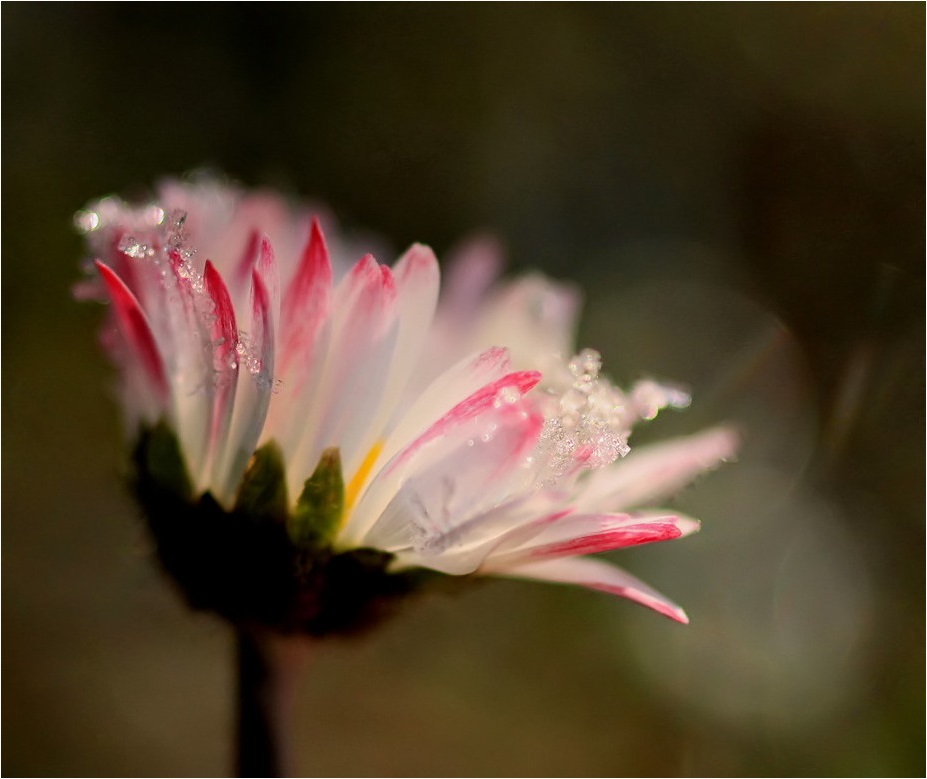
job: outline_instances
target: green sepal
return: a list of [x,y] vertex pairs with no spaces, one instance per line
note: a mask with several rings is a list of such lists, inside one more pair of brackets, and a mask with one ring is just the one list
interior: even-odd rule
[[289,518],[287,527],[291,540],[298,546],[306,548],[319,548],[329,545],[338,529],[344,512],[345,492],[339,449],[334,447],[324,451],[314,472],[306,481],[295,511]]
[[184,460],[181,448],[173,429],[163,419],[154,426],[146,429],[141,433],[138,451],[142,467],[149,478],[159,487],[185,500],[192,499],[193,487]]
[[274,441],[270,441],[255,452],[251,458],[240,485],[233,510],[260,519],[268,519],[283,524],[287,519],[287,493],[283,455],[279,445]]

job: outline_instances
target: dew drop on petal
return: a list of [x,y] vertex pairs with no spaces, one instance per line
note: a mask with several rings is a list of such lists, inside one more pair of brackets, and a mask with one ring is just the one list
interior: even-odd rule
[[128,256],[137,259],[150,258],[155,256],[155,250],[151,245],[141,241],[133,236],[126,236],[119,241],[118,250]]
[[74,217],[74,223],[79,232],[88,233],[97,229],[101,223],[100,215],[96,211],[90,210],[83,210],[77,212]]
[[156,205],[150,205],[145,211],[145,220],[153,226],[160,225],[164,220],[165,214],[164,209]]
[[623,393],[606,379],[599,376],[601,357],[595,350],[584,349],[568,362],[561,382],[548,388],[547,410],[537,452],[542,482],[554,482],[568,472],[575,472],[578,467],[589,469],[604,467],[630,451],[625,439],[631,422],[626,411],[626,399]]
[[636,384],[631,392],[631,400],[639,416],[644,419],[649,420],[654,419],[661,410],[668,407],[675,408],[687,408],[691,402],[691,398],[689,394],[676,387],[660,384],[651,380],[644,380]]
[[515,387],[509,386],[505,386],[499,390],[494,399],[493,404],[495,408],[500,408],[505,405],[512,405],[520,401],[521,395]]

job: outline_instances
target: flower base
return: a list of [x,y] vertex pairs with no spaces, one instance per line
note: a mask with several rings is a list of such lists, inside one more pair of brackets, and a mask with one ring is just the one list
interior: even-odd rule
[[393,558],[389,553],[363,547],[339,553],[329,546],[302,547],[291,540],[285,521],[271,512],[224,510],[208,492],[192,499],[176,440],[162,425],[142,432],[134,454],[135,472],[134,489],[146,515],[161,564],[179,586],[188,604],[194,609],[214,611],[237,626],[254,625],[286,634],[299,633],[315,637],[359,633],[391,614],[399,601],[436,580],[460,581],[470,577],[450,577],[420,568],[391,573],[388,568]]

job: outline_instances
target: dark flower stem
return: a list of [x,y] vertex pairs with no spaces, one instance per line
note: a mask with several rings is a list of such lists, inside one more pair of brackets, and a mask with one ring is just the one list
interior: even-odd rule
[[238,697],[237,723],[236,767],[237,777],[283,777],[296,775],[294,770],[291,737],[293,713],[298,679],[308,658],[309,643],[305,639],[282,636],[260,628],[238,627],[237,632]]

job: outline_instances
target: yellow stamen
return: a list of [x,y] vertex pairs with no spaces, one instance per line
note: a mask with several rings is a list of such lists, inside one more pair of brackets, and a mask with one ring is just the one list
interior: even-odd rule
[[344,513],[346,517],[352,509],[373,467],[382,451],[384,445],[383,441],[378,441],[371,448],[366,455],[360,466],[350,481],[345,490],[345,496]]

